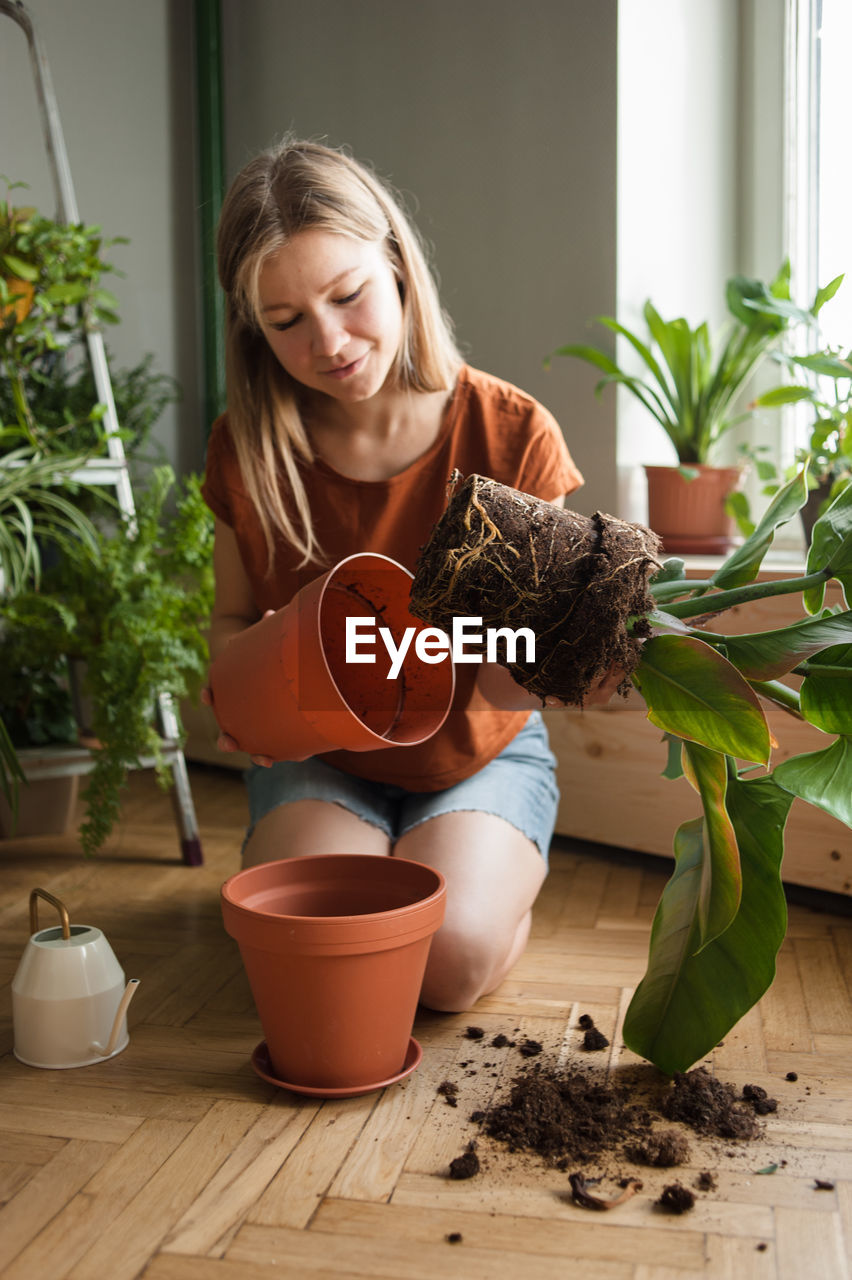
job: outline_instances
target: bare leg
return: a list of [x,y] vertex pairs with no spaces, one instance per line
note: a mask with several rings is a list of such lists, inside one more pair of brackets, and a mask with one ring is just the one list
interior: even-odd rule
[[480,996],[495,990],[524,950],[529,933],[531,909],[546,874],[546,866],[535,844],[505,820],[485,812],[463,812],[438,815],[410,831],[396,843],[393,853],[434,866],[447,880],[447,903],[445,921],[432,943],[421,995],[422,1003],[436,1010],[459,1011],[470,1008]]
[[247,844],[243,858],[243,868],[270,861],[314,854],[347,853],[389,856],[391,849],[390,841],[382,831],[336,803],[320,800],[299,800],[279,805],[268,813],[257,823]]

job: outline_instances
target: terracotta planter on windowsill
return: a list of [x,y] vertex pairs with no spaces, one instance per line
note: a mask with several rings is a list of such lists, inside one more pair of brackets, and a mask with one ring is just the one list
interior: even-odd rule
[[[738,488],[743,470],[738,467],[714,467],[691,463],[688,467],[645,466],[648,488],[648,524],[662,539],[664,552],[676,554],[725,555],[735,543],[735,522],[725,509],[725,499]],[[692,479],[686,478],[683,471],[698,472]]]

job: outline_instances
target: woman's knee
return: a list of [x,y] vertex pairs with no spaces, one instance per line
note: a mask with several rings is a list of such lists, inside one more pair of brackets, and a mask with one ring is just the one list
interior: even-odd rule
[[242,863],[244,867],[275,860],[316,854],[349,853],[388,855],[391,849],[389,838],[379,829],[341,805],[329,801],[303,799],[278,805],[263,816],[256,824],[244,847]]
[[430,1008],[446,1012],[461,1012],[471,1008],[483,996],[494,990],[502,981],[522,951],[529,932],[529,913],[511,936],[502,937],[480,930],[441,930],[433,939],[421,992],[421,1003]]

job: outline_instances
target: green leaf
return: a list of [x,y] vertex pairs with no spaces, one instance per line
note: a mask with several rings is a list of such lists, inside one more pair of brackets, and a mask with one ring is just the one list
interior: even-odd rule
[[838,644],[821,652],[808,666],[809,673],[800,688],[800,703],[802,712],[810,723],[825,732],[841,734],[852,737],[852,644]]
[[799,402],[804,400],[811,399],[812,394],[809,388],[795,385],[788,385],[775,388],[762,394],[755,399],[754,404],[759,407],[776,407]]
[[626,1045],[668,1074],[686,1070],[714,1047],[767,990],[775,975],[775,957],[786,932],[786,904],[780,873],[783,850],[783,832],[792,799],[768,777],[747,781],[729,780],[726,801],[741,853],[742,893],[739,910],[729,929],[703,949],[697,951],[697,915],[703,864],[702,818],[685,823],[675,837],[676,869],[665,889],[653,923],[647,972],[637,988],[626,1015],[623,1032]]
[[758,698],[734,666],[707,644],[693,637],[665,635],[651,638],[644,643],[642,660],[632,679],[648,705],[648,720],[665,731],[741,759],[766,763],[769,757],[769,732]]
[[652,577],[650,581],[651,586],[664,582],[677,581],[684,581],[686,577],[684,560],[674,557],[666,559],[659,570]]
[[663,740],[667,745],[668,754],[666,767],[660,776],[672,781],[676,780],[684,776],[682,760],[683,746],[683,741],[671,734],[663,734]]
[[621,371],[613,359],[597,348],[587,345],[568,344],[557,349],[551,354],[555,356],[574,357],[582,359],[593,365],[608,374],[619,375]]
[[724,502],[725,512],[734,519],[740,532],[747,538],[754,533],[755,525],[750,516],[750,506],[746,496],[741,490],[735,490],[727,495]]
[[772,775],[779,785],[792,794],[832,815],[852,828],[852,737],[839,737],[828,749],[794,757],[777,766]]
[[712,575],[712,582],[719,588],[735,587],[753,581],[765,555],[772,543],[777,528],[791,519],[804,506],[808,495],[806,468],[804,468],[778,491],[754,531],[728,558],[718,571]]
[[38,272],[37,268],[14,255],[8,254],[3,254],[3,262],[5,266],[16,278],[31,283],[35,281],[38,277]]
[[799,662],[843,641],[852,641],[852,610],[823,617],[807,619],[776,630],[738,635],[726,635],[724,641],[726,657],[747,679],[772,680],[792,670]]
[[729,927],[738,912],[741,894],[742,880],[736,836],[725,806],[727,783],[727,766],[725,757],[696,743],[686,742],[684,748],[689,766],[687,774],[700,795],[704,812],[702,838],[704,849],[697,912],[699,948],[703,949]]
[[[811,573],[830,568],[834,577],[838,579],[843,587],[847,602],[852,604],[852,484],[840,493],[828,509],[815,523],[807,563],[807,572]],[[808,613],[815,614],[822,608],[825,590],[825,583],[805,592],[803,597]]]
[[836,293],[844,279],[844,273],[837,276],[825,286],[818,288],[812,308],[813,314],[817,314],[826,301],[829,301]]
[[810,356],[792,357],[791,362],[818,374],[834,378],[852,378],[852,364],[848,361],[826,354],[815,354]]

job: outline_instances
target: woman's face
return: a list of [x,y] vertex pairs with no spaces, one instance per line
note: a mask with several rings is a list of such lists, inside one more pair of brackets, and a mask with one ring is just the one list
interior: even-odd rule
[[265,337],[281,366],[300,384],[344,402],[354,403],[370,398],[384,387],[402,339],[403,325],[402,304],[397,282],[381,242],[370,242],[316,228],[300,232],[285,246],[265,261],[258,278],[259,316]]

